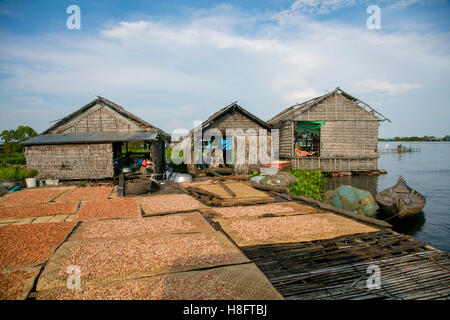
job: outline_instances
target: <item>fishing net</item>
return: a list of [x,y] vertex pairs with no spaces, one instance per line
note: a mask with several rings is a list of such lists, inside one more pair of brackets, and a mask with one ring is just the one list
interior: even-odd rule
[[294,176],[286,172],[282,172],[272,175],[265,176],[259,183],[264,185],[280,187],[288,187],[292,185],[297,183],[297,178]]

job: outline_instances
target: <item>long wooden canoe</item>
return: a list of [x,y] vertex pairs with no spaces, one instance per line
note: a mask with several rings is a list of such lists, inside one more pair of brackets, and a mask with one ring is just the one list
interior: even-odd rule
[[416,215],[422,211],[426,203],[425,197],[421,194],[407,185],[405,180],[403,177],[399,177],[397,184],[392,187],[382,191],[376,195],[376,200],[381,210],[392,217],[396,216],[399,218]]

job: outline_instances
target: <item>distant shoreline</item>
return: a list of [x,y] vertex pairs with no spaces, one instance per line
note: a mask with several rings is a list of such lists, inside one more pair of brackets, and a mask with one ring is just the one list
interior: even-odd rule
[[442,138],[430,137],[422,138],[412,137],[392,138],[379,138],[378,141],[381,142],[449,142],[450,140],[450,136],[446,136]]

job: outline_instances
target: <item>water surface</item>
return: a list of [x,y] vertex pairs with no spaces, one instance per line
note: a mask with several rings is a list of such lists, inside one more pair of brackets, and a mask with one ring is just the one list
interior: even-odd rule
[[[329,178],[327,182],[327,190],[333,189],[344,183],[370,192],[374,195],[379,192],[394,185],[400,175],[404,177],[408,185],[418,191],[426,197],[427,203],[422,213],[413,218],[403,219],[398,223],[394,223],[394,230],[406,234],[411,235],[418,240],[428,242],[433,246],[450,253],[450,142],[379,142],[380,157],[378,164],[378,168],[387,170],[389,174],[377,176],[358,176],[335,178]],[[395,153],[384,151],[387,143],[389,149],[395,148],[400,144],[408,147],[419,148],[418,152]]]

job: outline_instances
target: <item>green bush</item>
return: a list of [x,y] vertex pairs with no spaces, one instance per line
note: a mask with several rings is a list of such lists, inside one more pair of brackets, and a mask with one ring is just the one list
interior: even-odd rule
[[312,199],[319,200],[324,200],[324,194],[326,179],[325,175],[320,171],[309,171],[295,170],[291,170],[289,173],[295,176],[298,182],[290,187],[290,192],[293,194],[307,197]]
[[165,149],[165,154],[168,159],[170,159],[172,150],[172,148],[168,147]]
[[37,170],[33,169],[28,169],[21,167],[14,167],[8,166],[6,167],[0,167],[0,179],[21,180],[37,176],[38,172]]
[[18,164],[22,165],[26,163],[25,157],[23,153],[14,153],[10,154],[0,154],[0,162],[3,162],[9,164]]
[[165,154],[168,160],[168,166],[174,171],[172,172],[182,173],[186,173],[187,171],[187,166],[185,162],[183,160],[183,151],[179,151],[178,155],[174,155],[174,157],[178,159],[180,163],[181,164],[177,164],[172,161],[172,148],[169,147],[165,149]]
[[259,176],[261,174],[259,172],[255,171],[249,175],[251,179],[251,177]]

